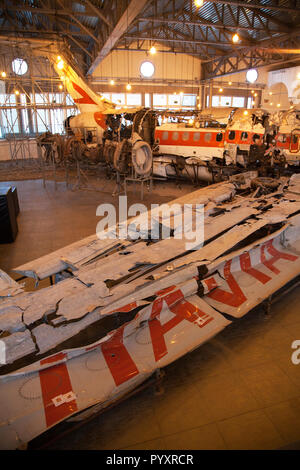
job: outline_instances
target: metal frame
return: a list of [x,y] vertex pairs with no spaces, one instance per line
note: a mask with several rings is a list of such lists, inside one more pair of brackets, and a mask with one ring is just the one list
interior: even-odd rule
[[[299,38],[300,34],[300,0],[267,0],[262,3],[255,0],[218,0],[206,1],[202,7],[197,10],[193,0],[79,0],[73,3],[66,0],[5,0],[0,7],[0,26],[2,34],[26,37],[51,37],[58,40],[65,40],[71,52],[75,57],[82,71],[90,75],[112,49],[135,50],[145,50],[145,43],[161,44],[169,51],[194,55],[202,61],[202,79],[212,78],[254,67],[266,65],[275,65],[293,61],[300,62]],[[238,32],[241,40],[239,44],[233,45],[231,39],[233,32]]]

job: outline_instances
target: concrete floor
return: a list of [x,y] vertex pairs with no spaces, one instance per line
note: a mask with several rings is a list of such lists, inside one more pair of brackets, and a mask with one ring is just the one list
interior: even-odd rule
[[[211,341],[167,367],[164,382],[164,394],[155,395],[153,388],[148,388],[52,444],[50,449],[277,449],[281,448],[300,449],[300,367],[291,363],[291,344],[296,339],[300,339],[300,289],[298,288],[274,304],[270,316],[266,317],[261,307],[228,327]],[[103,192],[79,191],[66,191],[64,184],[59,184],[57,192],[50,181],[44,190],[41,180],[17,182],[21,212],[18,220],[20,232],[14,244],[0,246],[0,267],[6,270],[75,241],[94,232],[97,221],[95,213],[98,203],[116,201],[111,195],[113,184],[105,179],[102,186]],[[165,202],[194,189],[187,184],[180,190],[172,183],[156,184],[152,197],[147,193],[144,203]],[[129,202],[141,202],[130,191]]]

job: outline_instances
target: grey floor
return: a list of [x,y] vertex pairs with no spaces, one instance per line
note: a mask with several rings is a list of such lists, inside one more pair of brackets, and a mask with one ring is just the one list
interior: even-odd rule
[[[151,387],[129,399],[51,445],[52,449],[257,449],[300,448],[300,367],[291,363],[291,344],[296,339],[300,339],[300,289],[296,289],[273,305],[270,317],[265,315],[262,309],[258,309],[230,326],[208,343],[169,366],[164,381],[164,393],[157,395]],[[43,255],[95,232],[96,222],[96,206],[103,202],[115,202],[116,198],[112,198],[113,183],[104,179],[98,186],[103,192],[66,190],[65,185],[60,183],[56,192],[52,182],[48,182],[44,190],[41,180],[15,182],[18,189],[21,212],[18,219],[19,234],[14,244],[0,246],[0,266],[7,271],[20,264]],[[151,194],[146,194],[144,202],[148,205],[152,202],[166,202],[194,188],[186,184],[179,190],[174,183],[166,184],[158,183]],[[130,189],[129,202],[140,202]]]

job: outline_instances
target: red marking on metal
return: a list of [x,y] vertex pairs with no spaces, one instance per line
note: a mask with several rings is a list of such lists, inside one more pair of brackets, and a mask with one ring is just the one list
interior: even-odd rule
[[134,362],[123,343],[123,334],[125,326],[119,328],[113,336],[107,341],[101,344],[100,344],[103,355],[112,375],[115,382],[116,386],[118,386],[134,377],[139,374],[139,372]]
[[176,287],[175,285],[168,287],[156,292],[155,294],[158,296],[161,296],[169,292],[173,291]]
[[[298,256],[293,255],[286,253],[281,252],[276,249],[273,245],[273,240],[269,240],[261,246],[261,262],[269,269],[276,274],[280,274],[280,270],[276,267],[275,268],[274,263],[280,259],[284,259],[290,261],[294,261],[298,259]],[[267,250],[272,257],[271,259],[267,260],[266,258],[265,249],[267,249]]]
[[211,292],[208,293],[207,296],[221,303],[237,308],[241,305],[247,300],[245,296],[237,282],[234,277],[231,273],[231,265],[232,259],[226,262],[224,269],[224,275],[229,287],[231,290],[231,292],[225,291],[217,286],[217,283],[214,277],[204,280],[208,288]]
[[256,279],[263,284],[265,284],[271,280],[272,278],[268,276],[262,272],[252,267],[250,254],[248,252],[241,255],[240,256],[240,263],[242,271],[243,271],[250,275]]
[[[197,325],[201,328],[214,319],[202,311],[196,306],[184,300],[181,290],[178,290],[164,297],[156,299],[153,303],[149,324],[149,329],[152,342],[154,356],[156,361],[157,361],[168,353],[164,337],[166,333],[175,327],[184,320],[186,320]],[[171,312],[176,315],[168,321],[163,326],[157,317],[159,316],[163,307],[163,302],[166,302]]]
[[62,352],[60,352],[54,355],[41,360],[40,363],[41,365],[46,364],[57,362],[65,358],[66,356],[66,354]]
[[74,82],[72,82],[72,85],[75,91],[77,91],[81,96],[81,98],[74,99],[74,102],[77,104],[92,104],[97,105],[97,104],[83,89]]
[[106,115],[100,112],[96,112],[95,111],[94,116],[95,121],[101,128],[106,129],[107,125],[106,124]]
[[[78,410],[77,404],[75,399],[67,403],[63,403],[59,406],[55,406],[52,400],[56,397],[73,391],[68,371],[66,364],[62,363],[62,364],[55,365],[43,370],[39,371],[40,382],[41,386],[46,422],[47,427],[52,426]],[[59,353],[57,355],[44,359],[40,361],[41,365],[49,363],[50,364],[56,361],[64,358],[67,354]]]

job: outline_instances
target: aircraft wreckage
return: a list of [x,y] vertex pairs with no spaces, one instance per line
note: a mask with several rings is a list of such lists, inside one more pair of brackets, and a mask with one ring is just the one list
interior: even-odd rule
[[[137,388],[159,370],[201,345],[232,323],[245,315],[300,274],[300,175],[281,178],[268,194],[262,194],[257,185],[251,190],[254,181],[244,175],[238,178],[199,189],[168,204],[204,204],[204,245],[196,251],[185,251],[185,240],[172,238],[155,241],[147,240],[99,240],[95,235],[15,269],[20,275],[40,280],[55,276],[57,282],[52,286],[27,293],[21,285],[2,272],[0,278],[0,314],[1,346],[5,345],[6,364],[1,366],[0,389],[0,447],[6,449],[22,448],[33,439],[64,420],[74,421],[83,420],[112,404]],[[129,225],[137,222],[133,217]],[[159,218],[162,227],[166,222]]]

